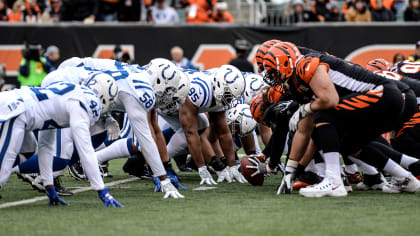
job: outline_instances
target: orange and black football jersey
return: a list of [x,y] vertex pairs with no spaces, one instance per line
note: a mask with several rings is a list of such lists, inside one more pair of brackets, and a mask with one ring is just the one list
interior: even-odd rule
[[420,62],[416,61],[412,61],[406,60],[400,62],[394,67],[392,71],[405,76],[418,80],[420,80]]
[[296,64],[296,75],[298,83],[298,90],[303,90],[305,86],[309,88],[309,84],[316,70],[319,65],[324,65],[328,67],[328,73],[331,80],[335,86],[340,97],[352,93],[361,93],[369,91],[377,86],[388,82],[386,79],[367,70],[360,66],[343,60],[334,56],[322,53],[310,53],[300,58]]

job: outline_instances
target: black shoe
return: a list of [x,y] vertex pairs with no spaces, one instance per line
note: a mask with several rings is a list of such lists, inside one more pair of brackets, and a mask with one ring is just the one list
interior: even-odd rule
[[83,168],[82,167],[80,163],[81,162],[77,162],[70,166],[69,167],[69,174],[74,178],[77,180],[81,181],[86,180],[86,179]]
[[59,194],[57,195],[64,196],[72,196],[73,194],[72,192],[68,190],[64,187],[61,184],[61,180],[59,176],[54,178],[54,184],[56,191]]
[[413,163],[408,166],[408,170],[419,180],[420,180],[420,160],[418,161]]
[[106,162],[104,162],[100,164],[99,165],[100,170],[103,178],[111,178],[114,176],[109,172],[108,168],[109,164],[107,160]]
[[305,171],[296,179],[298,180],[308,184],[311,185],[317,184],[321,182],[322,180],[322,178],[318,175],[313,172],[309,171]]

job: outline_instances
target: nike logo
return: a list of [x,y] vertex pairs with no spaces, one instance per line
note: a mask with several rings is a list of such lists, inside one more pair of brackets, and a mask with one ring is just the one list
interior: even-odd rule
[[332,189],[333,191],[339,188],[337,187],[339,186],[334,186],[336,187],[332,187]]

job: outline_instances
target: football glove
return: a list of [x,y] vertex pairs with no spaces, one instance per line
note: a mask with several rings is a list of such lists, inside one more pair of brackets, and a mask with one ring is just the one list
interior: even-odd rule
[[235,181],[235,180],[239,182],[240,183],[247,183],[247,181],[244,177],[238,170],[238,166],[231,166],[233,167],[229,167],[229,172],[233,181]]
[[218,176],[217,182],[223,182],[225,180],[230,183],[232,182],[232,178],[231,177],[228,169],[230,168],[227,167],[225,168],[224,169],[220,171],[216,171],[216,173]]
[[152,180],[156,186],[155,187],[154,192],[159,192],[161,188],[161,182],[159,178],[160,177],[152,177]]
[[295,172],[286,172],[282,179],[282,181],[278,188],[277,193],[278,195],[285,194],[291,194],[293,188],[293,184],[295,180]]
[[247,165],[246,168],[249,169],[253,169],[256,171],[250,175],[252,176],[250,177],[254,177],[254,176],[262,173],[264,174],[268,172],[267,168],[267,164],[260,161],[257,156],[250,156],[249,161],[255,165]]
[[177,176],[174,172],[171,171],[167,171],[167,175],[173,185],[177,188],[182,190],[186,190],[188,188],[183,186],[179,183],[179,180]]
[[105,129],[107,130],[108,134],[108,140],[111,141],[118,139],[120,134],[120,128],[118,123],[111,115],[107,115],[107,116],[105,119]]
[[216,183],[211,175],[207,169],[207,167],[205,166],[198,168],[199,175],[201,179],[200,185],[205,184],[211,185],[215,185],[218,183]]
[[169,197],[170,198],[184,198],[184,196],[180,194],[176,188],[174,187],[169,179],[170,178],[164,179],[166,180],[161,181],[161,191],[165,193],[164,197],[165,199]]
[[313,112],[310,107],[311,103],[307,103],[303,105],[298,108],[289,121],[289,130],[293,132],[297,131],[298,123],[309,114],[313,113]]
[[283,117],[287,118],[291,116],[299,107],[298,103],[292,100],[287,100],[289,101],[280,101],[274,104],[270,105],[264,113],[264,119],[263,121],[266,125],[271,126],[271,124],[276,122],[278,119]]
[[59,202],[62,205],[69,205],[69,204],[59,197],[56,191],[54,185],[52,188],[48,188],[46,189],[46,193],[49,199],[49,205],[51,206],[58,205]]
[[106,207],[110,206],[114,208],[117,207],[121,207],[119,208],[125,207],[117,201],[109,192],[110,191],[107,187],[107,189],[105,189],[98,191],[99,198],[104,202],[104,207]]

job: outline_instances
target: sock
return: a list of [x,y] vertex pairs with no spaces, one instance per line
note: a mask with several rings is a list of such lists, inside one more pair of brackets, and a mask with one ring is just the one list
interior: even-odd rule
[[340,160],[339,155],[339,147],[340,149],[339,137],[336,128],[330,124],[325,124],[327,125],[322,125],[315,128],[313,136],[315,139],[314,143],[317,145],[318,150],[323,150],[319,152],[323,158],[325,163],[325,176],[341,182]]
[[405,168],[408,169],[409,166],[414,163],[418,161],[419,161],[419,159],[403,154],[402,155],[400,165]]
[[354,173],[358,172],[358,170],[357,165],[353,163],[354,164],[349,165],[345,165],[344,168],[345,172],[351,174],[356,174]]
[[391,159],[389,159],[384,168],[384,172],[385,171],[389,173],[393,176],[399,178],[405,178],[411,175],[410,172],[409,172],[403,168]]
[[394,161],[390,159],[389,159],[387,163],[385,164],[384,171],[385,171],[389,173],[393,176],[399,178],[405,178],[411,175],[410,172],[409,172],[403,168]]
[[312,159],[306,167],[305,170],[306,172],[310,172],[317,173],[317,171],[318,171],[316,167],[314,159],[313,161]]
[[377,169],[374,167],[362,161],[351,156],[348,157],[348,158],[358,165],[363,174],[371,175],[375,175],[379,173]]
[[341,179],[340,162],[339,153],[337,152],[330,152],[328,153],[323,153],[325,164],[325,176],[331,178],[335,180],[340,179]]
[[285,172],[288,173],[293,173],[295,172],[298,165],[299,165],[298,161],[293,160],[289,159],[288,160],[286,164]]
[[126,157],[132,155],[134,152],[132,148],[132,138],[127,138],[129,139],[121,139],[114,142],[109,146],[108,147],[97,152],[96,151],[97,158],[99,162],[103,162],[108,161],[114,159]]

